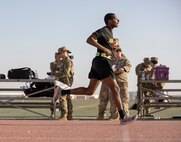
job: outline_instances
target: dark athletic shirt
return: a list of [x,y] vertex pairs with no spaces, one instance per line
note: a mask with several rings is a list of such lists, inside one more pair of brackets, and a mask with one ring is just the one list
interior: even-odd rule
[[[113,36],[112,29],[110,29],[110,28],[106,26],[102,28],[100,29],[99,29],[92,34],[96,35],[97,39],[97,42],[103,46],[111,50],[111,48],[112,48],[110,44],[111,44],[112,41],[113,43]],[[102,53],[103,51],[99,49],[97,49],[97,53],[98,52]]]

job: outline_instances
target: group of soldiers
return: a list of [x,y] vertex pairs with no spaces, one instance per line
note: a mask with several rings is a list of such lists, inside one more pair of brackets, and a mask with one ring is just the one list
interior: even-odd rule
[[[73,61],[72,60],[73,56],[70,55],[71,52],[65,47],[62,47],[57,50],[59,51],[55,53],[55,61],[51,62],[50,65],[51,75],[54,79],[63,83],[71,87],[73,83],[74,69]],[[59,101],[60,105],[61,116],[60,117],[61,120],[70,120],[72,119],[73,107],[72,100],[70,95],[64,95],[66,96],[61,96],[58,101]],[[55,113],[52,109],[51,111],[51,117],[53,118],[55,117]]]
[[[130,71],[132,66],[130,61],[122,51],[119,41],[116,37],[112,43],[113,51],[112,49],[113,54],[112,63],[112,68],[115,74],[117,83],[118,83],[120,90],[119,90],[124,110],[126,114],[126,116],[129,116],[129,101],[128,78],[128,74]],[[71,87],[73,83],[74,69],[72,58],[70,55],[71,52],[65,47],[62,47],[57,50],[59,51],[55,53],[55,61],[51,62],[50,64],[51,76],[53,76],[55,80],[57,80]],[[119,118],[118,110],[117,109],[111,94],[112,93],[108,86],[103,82],[102,83],[99,96],[100,101],[98,108],[98,115],[97,119],[99,120],[103,120],[104,118],[108,102],[110,102],[110,115],[109,119],[114,120],[118,120]],[[143,73],[144,75],[144,79],[146,80],[155,79],[154,69],[156,66],[158,62],[158,58],[156,57],[145,57],[142,63],[141,63],[136,66],[135,70],[137,77],[137,85],[139,85],[141,79],[143,79]],[[59,98],[60,107],[61,115],[60,119],[65,120],[72,120],[73,106],[72,102],[71,97],[70,95],[64,95]],[[140,106],[140,91],[139,86],[137,92],[136,100],[135,104],[131,107],[133,109],[137,109],[139,112]],[[163,83],[150,83],[143,87],[146,87],[152,89],[162,89],[164,85]],[[154,94],[151,92],[144,92],[145,97],[146,96],[151,96]],[[51,112],[51,117],[53,118],[55,117],[55,113],[52,109]],[[149,114],[150,112],[149,108],[146,108],[146,114]],[[150,103],[150,100],[145,100],[144,104],[145,103]]]
[[[140,81],[144,76],[144,80],[153,80],[155,79],[155,75],[154,68],[157,66],[158,62],[158,58],[156,57],[150,57],[152,58],[146,57],[144,58],[142,63],[138,64],[135,69],[135,72],[137,76],[137,93],[135,105],[134,103],[133,106],[129,108],[129,100],[128,79],[128,73],[129,73],[132,66],[129,60],[122,51],[121,47],[120,49],[120,44],[117,44],[117,46],[114,51],[114,47],[113,49],[113,55],[114,57],[112,61],[112,65],[114,73],[115,73],[117,82],[120,88],[120,98],[121,98],[126,116],[129,116],[129,109],[134,109],[140,111],[140,92],[139,85]],[[120,119],[119,118],[118,111],[112,98],[111,91],[106,85],[103,81],[102,83],[99,95],[100,103],[99,101],[98,115],[97,119],[99,120],[103,120],[104,118],[108,102],[110,102],[110,115],[109,119],[114,120]],[[164,87],[164,83],[151,83],[147,84],[144,85],[146,86],[142,86],[153,90],[159,89],[161,89]],[[156,95],[152,92],[146,91],[144,93],[145,96],[152,96]],[[146,115],[150,115],[150,108],[146,108]],[[151,100],[145,100],[144,103],[150,103]]]
[[[137,91],[136,102],[132,107],[132,109],[137,109],[139,112],[140,110],[141,97],[139,85],[141,80],[155,80],[155,67],[156,67],[158,63],[158,59],[157,57],[153,57],[149,58],[150,57],[146,57],[143,59],[143,63],[138,64],[135,69],[135,70],[137,77]],[[141,85],[145,88],[152,90],[162,89],[164,87],[164,83],[148,83]],[[147,90],[143,91],[144,96],[147,97],[156,96],[156,94],[155,93],[151,91],[145,91]],[[151,116],[150,112],[150,108],[148,107],[146,108],[145,109],[145,113],[147,116]],[[148,104],[152,101],[151,99],[147,99],[143,102],[146,104],[147,102]]]

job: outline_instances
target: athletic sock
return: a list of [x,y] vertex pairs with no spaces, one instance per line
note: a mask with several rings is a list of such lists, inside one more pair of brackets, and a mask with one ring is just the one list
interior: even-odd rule
[[71,90],[62,90],[61,93],[62,97],[63,96],[67,94],[71,94],[70,91]]
[[121,119],[124,119],[125,115],[125,111],[123,110],[119,110],[121,111],[118,111]]

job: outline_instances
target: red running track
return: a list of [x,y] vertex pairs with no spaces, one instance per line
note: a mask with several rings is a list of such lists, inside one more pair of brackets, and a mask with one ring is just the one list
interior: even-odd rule
[[0,142],[181,142],[181,121],[160,121],[162,120],[154,121],[143,121],[139,120],[133,123],[126,125],[119,125],[119,121],[112,121],[78,120],[68,121],[50,120],[0,120]]

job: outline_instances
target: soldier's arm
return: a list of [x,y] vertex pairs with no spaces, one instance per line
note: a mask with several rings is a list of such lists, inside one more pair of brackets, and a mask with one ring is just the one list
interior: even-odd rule
[[124,68],[120,68],[118,69],[113,73],[117,74],[115,75],[120,74],[124,72]]
[[123,66],[124,71],[128,73],[129,72],[130,72],[132,66],[130,61],[127,59],[126,59],[124,63],[124,68]]
[[71,60],[67,60],[64,65],[63,73],[62,77],[69,77],[70,76],[71,66],[72,65]]
[[51,62],[50,65],[50,70],[52,74],[53,75],[54,75],[56,70],[56,66],[54,62]]

